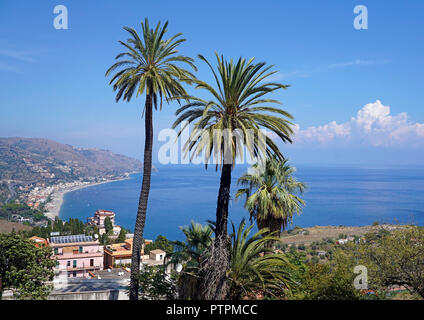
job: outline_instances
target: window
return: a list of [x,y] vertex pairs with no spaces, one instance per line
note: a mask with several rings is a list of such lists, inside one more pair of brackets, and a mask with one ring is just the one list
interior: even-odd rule
[[54,248],[54,254],[57,255],[58,253],[58,248]]
[[94,259],[90,259],[90,266],[94,266]]
[[67,267],[70,267],[70,261],[67,261]]
[[76,271],[73,272],[73,277],[76,277]]
[[81,245],[79,248],[79,253],[82,253],[83,252],[83,248]]
[[77,266],[77,260],[73,260],[73,267],[76,268]]

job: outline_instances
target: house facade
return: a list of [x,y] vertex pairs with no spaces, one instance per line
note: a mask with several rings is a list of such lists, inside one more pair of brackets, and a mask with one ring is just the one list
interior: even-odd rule
[[[104,264],[105,268],[113,268],[119,266],[127,265],[131,263],[133,243],[133,238],[127,240],[123,243],[117,243],[106,246],[104,250]],[[151,240],[145,240],[141,250],[140,254],[143,258],[144,252],[144,246],[152,242]]]
[[56,261],[56,269],[59,273],[64,274],[68,277],[87,277],[90,271],[101,270],[103,269],[103,250],[98,240],[90,236],[82,235],[71,235],[69,236],[63,236],[51,237],[49,243],[53,250],[53,257]]

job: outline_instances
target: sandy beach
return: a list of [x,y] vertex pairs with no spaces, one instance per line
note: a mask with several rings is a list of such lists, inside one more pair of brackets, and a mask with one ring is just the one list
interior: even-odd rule
[[89,184],[76,186],[68,189],[62,190],[55,192],[51,195],[52,199],[50,202],[46,204],[47,213],[46,211],[44,214],[45,216],[54,221],[55,217],[59,217],[60,210],[63,203],[64,197],[66,193],[74,191],[81,189],[98,185],[108,183],[129,179],[129,175],[128,177],[118,179],[108,180],[100,182],[92,183]]

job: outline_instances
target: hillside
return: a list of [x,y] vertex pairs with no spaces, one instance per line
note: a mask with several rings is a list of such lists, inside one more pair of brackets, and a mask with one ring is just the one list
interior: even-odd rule
[[85,179],[94,177],[117,176],[121,175],[127,172],[139,171],[142,167],[142,163],[138,160],[114,153],[107,150],[77,148],[69,145],[61,144],[52,140],[37,138],[0,138],[0,202],[5,201],[5,198],[13,198],[20,187],[33,184],[41,184],[50,185],[59,183]]
[[0,233],[9,233],[13,231],[13,230],[17,232],[20,231],[27,231],[32,230],[32,227],[18,223],[0,219]]

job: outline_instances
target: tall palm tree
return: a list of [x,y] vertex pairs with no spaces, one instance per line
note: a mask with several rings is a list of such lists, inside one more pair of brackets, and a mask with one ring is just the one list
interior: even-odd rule
[[291,222],[294,214],[300,214],[306,202],[297,195],[303,193],[307,185],[297,180],[293,175],[296,169],[289,164],[287,159],[281,161],[275,157],[273,157],[252,166],[251,170],[238,179],[238,184],[245,187],[238,190],[236,194],[236,198],[246,196],[245,207],[249,212],[251,220],[256,220],[259,229],[267,228],[279,238],[281,229],[285,229],[288,223]]
[[145,119],[145,136],[144,159],[142,188],[140,194],[135,227],[131,269],[130,299],[138,300],[138,277],[140,262],[140,252],[142,243],[150,185],[152,164],[153,126],[153,105],[156,110],[159,104],[161,111],[163,97],[166,101],[175,96],[187,95],[182,83],[194,77],[189,71],[175,64],[180,63],[188,65],[195,70],[193,59],[179,54],[177,48],[185,39],[180,38],[181,32],[165,40],[164,36],[167,31],[168,21],[163,25],[159,22],[154,29],[149,27],[148,19],[141,23],[142,31],[142,38],[133,28],[123,27],[131,36],[126,42],[118,41],[125,47],[125,51],[116,56],[117,62],[107,70],[106,76],[110,76],[114,72],[110,82],[116,92],[116,99],[117,103],[121,98],[129,102],[134,95],[138,96],[145,93],[146,97],[143,112]]
[[[187,121],[180,132],[181,133],[188,124],[193,123],[194,129],[186,146],[186,152],[193,152],[192,157],[197,156],[204,151],[206,167],[211,158],[212,152],[217,160],[216,168],[221,167],[221,175],[216,214],[216,231],[215,246],[228,247],[227,231],[228,215],[228,209],[230,197],[231,174],[236,158],[243,157],[242,149],[246,145],[251,158],[269,156],[274,153],[279,159],[284,159],[277,146],[268,136],[261,135],[260,129],[264,128],[273,132],[284,142],[291,142],[290,136],[293,132],[290,123],[287,119],[294,118],[287,112],[273,105],[280,104],[278,100],[267,98],[268,94],[289,87],[279,83],[266,81],[277,71],[269,71],[274,66],[266,66],[265,62],[255,63],[253,58],[247,61],[240,57],[235,64],[232,60],[228,61],[216,54],[217,64],[217,72],[201,54],[197,56],[208,65],[214,77],[216,87],[197,79],[193,81],[197,89],[203,89],[208,93],[211,99],[207,100],[192,96],[189,103],[178,109],[176,113],[178,117],[174,123],[174,128],[183,122]],[[220,283],[218,291],[213,298],[221,299],[226,295],[225,264],[215,272],[221,272],[221,277],[215,277]],[[262,140],[251,137],[258,137],[262,136]]]

